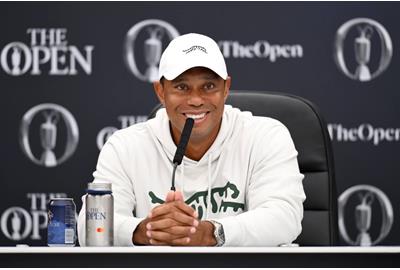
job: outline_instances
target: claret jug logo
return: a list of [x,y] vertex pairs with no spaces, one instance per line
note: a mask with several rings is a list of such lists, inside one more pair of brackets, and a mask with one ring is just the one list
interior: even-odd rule
[[368,18],[355,18],[343,24],[336,33],[334,58],[337,65],[342,72],[349,78],[363,82],[369,81],[375,78],[384,72],[388,67],[392,58],[393,50],[392,42],[389,34],[385,28],[380,23]]
[[28,73],[32,75],[41,75],[44,69],[48,70],[48,75],[77,75],[82,70],[87,74],[92,74],[92,54],[94,47],[90,45],[84,46],[84,50],[79,50],[77,46],[68,44],[67,37],[67,29],[63,28],[52,28],[48,29],[42,28],[29,28],[26,32],[29,37],[30,45],[24,43],[19,41],[12,42],[8,44],[2,49],[0,57],[1,66],[6,73],[12,76],[19,76]]
[[[229,208],[235,212],[239,212],[239,209],[244,210],[244,204],[242,203],[236,202],[233,200],[238,198],[240,192],[236,185],[229,182],[223,187],[212,188],[211,191],[210,201],[212,213],[227,212]],[[203,218],[204,213],[207,208],[208,204],[208,190],[202,191],[196,193],[186,200],[185,199],[185,203],[189,205],[198,212],[199,219]],[[157,197],[154,192],[150,191],[149,196],[152,204],[163,204],[165,201]]]
[[[341,236],[347,244],[358,246],[370,246],[375,245],[382,241],[389,233],[393,223],[393,209],[389,199],[380,189],[369,185],[358,185],[350,188],[341,194],[338,200],[339,228]],[[350,237],[350,233],[348,232],[348,228],[353,229],[353,233],[357,237]],[[348,225],[354,223],[353,227]],[[345,226],[347,222],[348,227]],[[376,220],[380,218],[382,220]]]
[[146,82],[153,82],[158,80],[158,66],[162,52],[170,41],[179,35],[179,32],[170,23],[157,19],[148,19],[135,24],[128,32],[125,42],[125,62],[131,72],[139,79]]
[[114,126],[107,126],[103,128],[99,131],[96,139],[96,143],[99,150],[101,150],[104,145],[107,141],[117,130],[126,128],[134,124],[144,122],[148,119],[148,115],[122,115],[117,118],[119,122],[119,123],[118,127]]
[[[54,167],[66,161],[75,152],[79,139],[79,133],[78,126],[74,117],[67,109],[57,104],[45,103],[36,106],[27,111],[22,118],[20,128],[20,144],[24,154],[35,164],[47,167]],[[57,144],[64,144],[65,148],[62,155],[57,158],[56,151]],[[37,158],[33,153],[32,149],[36,149],[39,153]],[[61,128],[66,134],[60,134],[59,128]],[[30,132],[31,129],[37,131],[34,133]],[[60,137],[63,139],[59,139],[60,135],[66,135]]]
[[48,221],[47,206],[51,198],[64,198],[68,195],[64,193],[28,193],[26,196],[30,203],[29,209],[19,206],[13,206],[8,208],[1,214],[0,221],[0,228],[4,236],[13,241],[20,241],[28,238],[32,240],[43,240],[43,235],[46,231]]

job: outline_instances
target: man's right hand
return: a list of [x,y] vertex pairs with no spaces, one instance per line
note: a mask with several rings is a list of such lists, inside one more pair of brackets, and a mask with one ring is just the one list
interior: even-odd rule
[[195,233],[199,224],[195,210],[188,205],[184,203],[183,194],[179,191],[175,192],[171,191],[168,193],[164,204],[158,206],[152,209],[147,218],[142,221],[138,226],[135,231],[132,238],[134,244],[169,245],[187,245],[190,241],[190,236]]

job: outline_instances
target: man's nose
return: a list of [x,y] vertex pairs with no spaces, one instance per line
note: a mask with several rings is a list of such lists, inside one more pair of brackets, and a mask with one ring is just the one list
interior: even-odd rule
[[200,106],[204,104],[204,100],[200,91],[194,90],[192,90],[188,98],[188,105],[196,106]]

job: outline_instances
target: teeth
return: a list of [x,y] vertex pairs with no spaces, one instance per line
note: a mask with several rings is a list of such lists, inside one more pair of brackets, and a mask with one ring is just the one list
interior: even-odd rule
[[187,114],[185,115],[189,118],[195,119],[199,119],[203,118],[206,114],[207,113],[203,113],[201,114],[196,115],[194,114]]

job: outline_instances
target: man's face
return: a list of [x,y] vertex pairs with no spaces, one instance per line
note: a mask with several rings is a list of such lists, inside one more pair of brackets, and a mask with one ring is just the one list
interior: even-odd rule
[[171,125],[173,136],[176,143],[179,138],[186,120],[189,117],[195,119],[190,141],[202,143],[215,139],[218,133],[220,127],[225,101],[228,95],[231,80],[229,76],[225,81],[214,72],[206,68],[197,67],[188,70],[171,81],[165,79],[161,82],[154,83],[154,88],[159,99],[166,109]]

